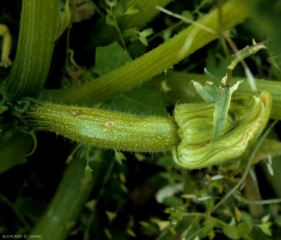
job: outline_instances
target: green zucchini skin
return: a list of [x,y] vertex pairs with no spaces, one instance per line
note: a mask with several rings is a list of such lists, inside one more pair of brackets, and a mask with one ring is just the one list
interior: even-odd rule
[[18,106],[14,108],[19,116],[18,120],[23,126],[27,126],[31,129],[36,130],[44,130],[54,132],[81,143],[94,145],[98,147],[137,152],[153,152],[166,151],[171,149],[180,141],[177,132],[177,126],[171,117],[147,116],[139,116],[131,114],[92,108],[73,106],[69,106],[31,100],[25,102],[21,102]]

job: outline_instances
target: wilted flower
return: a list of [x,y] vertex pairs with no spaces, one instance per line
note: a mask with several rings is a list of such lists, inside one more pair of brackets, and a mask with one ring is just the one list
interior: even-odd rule
[[272,98],[270,94],[266,92],[262,92],[259,96],[241,96],[232,98],[230,106],[227,115],[224,127],[218,138],[214,140],[214,113],[215,103],[189,104],[180,104],[175,107],[174,118],[179,127],[178,131],[181,141],[172,151],[176,163],[183,167],[191,169],[207,167],[213,165],[238,157],[245,151],[249,144],[255,140],[261,133],[265,127],[270,116],[272,104]]

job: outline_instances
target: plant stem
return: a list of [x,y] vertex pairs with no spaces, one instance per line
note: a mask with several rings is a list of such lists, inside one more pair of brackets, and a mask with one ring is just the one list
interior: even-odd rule
[[[105,101],[131,89],[136,86],[143,83],[148,80],[166,70],[203,46],[217,38],[217,35],[198,28],[197,26],[192,25],[179,33],[168,41],[146,54],[118,69],[108,74],[104,75],[93,81],[88,82],[79,86],[71,87],[67,89],[45,91],[40,98],[46,100],[50,99],[67,103],[71,103],[74,101],[77,103],[95,103]],[[248,0],[232,0],[223,5],[222,12],[222,25],[225,30],[229,29],[245,19],[248,15]],[[198,23],[216,32],[218,28],[218,17],[217,10],[215,10],[198,21]],[[183,52],[182,50],[187,40],[190,42],[189,48]]]
[[20,30],[17,53],[10,74],[4,83],[2,93],[4,97],[2,104],[14,98],[25,96],[37,96],[44,86],[48,73],[52,55],[55,40],[57,31],[59,12],[59,1],[55,0],[23,0],[21,17]]
[[91,108],[86,108],[75,106],[69,106],[47,103],[49,102],[39,102],[31,100],[24,100],[19,103],[19,106],[14,106],[14,114],[19,117],[17,119],[19,125],[27,126],[32,129],[37,130],[44,130],[51,131],[82,143],[91,144],[99,147],[120,150],[142,152],[149,152],[166,151],[171,149],[179,142],[177,131],[177,127],[172,118],[154,116],[139,116],[117,112],[103,110]]

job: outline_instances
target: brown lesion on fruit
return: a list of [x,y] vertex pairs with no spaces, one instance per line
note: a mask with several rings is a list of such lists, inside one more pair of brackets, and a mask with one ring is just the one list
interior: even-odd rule
[[109,129],[110,129],[114,128],[116,124],[112,121],[106,121],[104,124],[105,127]]
[[73,114],[71,115],[76,116],[81,114],[81,110],[79,109],[72,109],[74,110],[70,110],[70,114]]
[[12,62],[9,57],[10,52],[12,43],[12,38],[9,29],[6,25],[2,24],[0,24],[0,34],[3,38],[3,42],[1,54],[1,59],[0,66],[7,68],[8,67],[12,64]]

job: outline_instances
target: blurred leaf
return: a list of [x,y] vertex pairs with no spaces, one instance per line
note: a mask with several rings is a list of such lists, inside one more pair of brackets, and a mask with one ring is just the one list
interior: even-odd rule
[[271,222],[265,222],[261,224],[260,227],[263,233],[264,233],[269,236],[273,235],[272,234],[272,232],[270,228],[272,224]]
[[0,106],[0,114],[1,114],[7,110],[8,110],[8,107],[6,106]]
[[157,202],[159,203],[163,203],[163,202],[166,198],[174,196],[177,193],[183,190],[183,184],[181,183],[177,183],[179,184],[171,185],[167,185],[158,190],[155,197]]
[[121,165],[122,165],[123,161],[126,160],[126,157],[122,152],[118,151],[114,151],[115,155],[115,158],[117,162]]
[[85,170],[85,177],[86,179],[91,180],[92,178],[92,171],[93,171],[90,166],[86,165],[88,166],[86,166],[84,172]]
[[104,228],[104,232],[107,238],[109,239],[113,239],[112,236],[112,235],[109,230],[110,229]]
[[167,228],[170,224],[170,221],[164,221],[156,218],[152,218],[151,221],[151,222],[156,224],[159,228],[160,231],[162,231]]
[[95,70],[100,76],[108,73],[126,64],[127,63],[132,61],[132,60],[126,51],[121,47],[120,47],[118,43],[115,42],[105,47],[98,47],[96,51],[96,59]]
[[15,129],[12,129],[7,131],[0,141],[0,173],[1,173],[8,170],[16,165],[24,163],[26,159],[26,156],[32,147],[33,143],[31,136],[19,132]]
[[120,187],[124,193],[128,193],[129,191],[127,187],[122,183],[121,185],[120,183]]
[[168,207],[175,207],[183,205],[183,203],[182,199],[179,198],[175,196],[169,196],[164,199],[163,200],[163,204],[167,206]]
[[203,238],[208,236],[212,233],[214,228],[216,225],[216,221],[207,221],[204,225],[200,230],[200,238]]
[[163,116],[167,116],[167,112],[163,100],[159,91],[153,84],[147,83],[138,88],[136,88],[125,94],[121,95],[117,97],[112,101],[110,106],[111,110],[116,110],[125,112],[129,112],[133,114],[146,115],[150,115],[154,114]]
[[207,208],[207,209],[206,213],[211,215],[212,209],[213,211],[214,203],[214,198],[210,198],[212,199],[208,199],[210,200],[206,202]]
[[140,153],[134,153],[134,155],[138,161],[142,162],[143,161],[147,158],[144,154]]
[[214,175],[216,176],[212,176],[211,179],[212,181],[219,180],[225,177],[221,175]]
[[257,152],[254,158],[254,163],[256,164],[260,161],[268,158],[268,156],[271,156],[271,158],[276,157],[281,155],[281,143],[279,140],[273,139],[265,139],[262,144],[262,145]]
[[134,6],[130,6],[123,14],[124,15],[133,15],[139,13],[139,10],[134,8]]
[[116,26],[116,22],[111,16],[107,15],[106,16],[106,24],[113,26]]
[[171,208],[167,208],[164,212],[170,214],[169,219],[171,221],[172,225],[175,225],[182,220],[183,217],[185,212],[183,210],[172,207]]
[[109,220],[109,222],[111,222],[116,218],[117,214],[118,213],[107,211],[105,212]]
[[214,102],[215,102],[218,94],[218,91],[212,82],[206,82],[204,87],[201,83],[192,80],[191,82],[195,88],[197,92],[198,92],[205,102],[209,103]]
[[117,4],[118,1],[116,0],[105,0],[105,2],[110,8],[114,8]]
[[[167,114],[163,100],[159,91],[153,84],[147,83],[126,93],[115,98],[111,103],[110,109],[119,111],[130,112],[134,114],[147,115],[157,114],[160,115],[167,116]],[[96,58],[96,62],[95,71],[101,75],[106,74],[122,66],[131,61],[131,59],[127,52],[115,42],[115,43],[105,47],[101,47],[97,49]]]
[[243,222],[239,224],[237,228],[241,237],[246,237],[248,236],[250,232],[250,228],[248,224],[244,222]]
[[235,207],[234,211],[235,209],[235,217],[238,222],[240,222],[242,217],[242,214],[240,210],[236,207]]
[[133,230],[128,228],[126,231],[128,235],[135,238],[136,236],[136,235]]
[[168,167],[174,167],[176,166],[174,160],[173,160],[172,156],[163,156],[159,158],[158,159],[156,163],[157,165],[162,166],[167,168]]
[[217,52],[215,52],[212,48],[208,53],[208,55],[206,59],[206,69],[213,73],[212,74],[221,78],[221,77],[225,76],[227,67],[227,60],[222,56],[218,56]]
[[[204,72],[207,77],[211,80],[216,87],[220,87],[221,85],[221,81],[218,79],[212,74],[206,69],[208,68],[204,68]],[[225,76],[224,74],[223,76]]]
[[279,216],[275,217],[275,224],[279,227],[281,227],[281,215],[277,215]]
[[266,214],[268,215],[263,216],[261,220],[263,223],[268,222],[269,218],[270,218],[270,214]]
[[211,199],[213,197],[209,196],[203,196],[205,197],[200,197],[196,200],[201,201],[207,201]]
[[237,227],[233,226],[234,227],[228,226],[230,227],[223,227],[222,229],[224,234],[230,239],[240,239],[241,235],[240,236],[239,229]]
[[274,171],[271,164],[266,164],[269,174],[272,176],[274,175]]
[[126,37],[131,37],[139,35],[138,34],[138,29],[136,28],[129,28],[131,29],[127,29],[123,32],[123,36]]
[[153,29],[151,28],[147,29],[146,29],[141,32],[139,32],[139,40],[146,46],[148,46],[147,37],[151,35],[152,33],[153,35]]
[[157,234],[159,230],[158,231],[158,226],[155,224],[142,221],[140,221],[139,224],[141,225],[140,229],[142,234],[144,234],[146,236],[152,236]]
[[191,11],[184,10],[181,14],[183,17],[188,19],[193,20],[193,16]]
[[249,230],[252,230],[253,226],[253,220],[250,214],[244,211],[241,211],[242,217],[242,221],[246,223],[247,223],[248,227],[249,225]]

